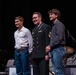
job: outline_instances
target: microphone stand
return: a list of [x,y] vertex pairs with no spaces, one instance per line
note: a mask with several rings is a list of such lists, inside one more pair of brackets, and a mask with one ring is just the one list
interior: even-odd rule
[[69,37],[69,35],[76,44],[76,41],[70,33],[68,29],[67,28],[68,37]]

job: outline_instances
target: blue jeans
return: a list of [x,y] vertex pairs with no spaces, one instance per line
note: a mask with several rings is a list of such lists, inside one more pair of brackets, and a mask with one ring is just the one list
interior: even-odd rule
[[51,62],[52,62],[55,74],[56,75],[64,75],[63,64],[63,59],[64,51],[64,47],[60,46],[56,48],[55,48],[50,51],[51,55]]
[[17,75],[30,75],[29,66],[29,53],[27,48],[26,50],[18,51],[20,52],[15,51],[14,59],[15,61],[16,71]]

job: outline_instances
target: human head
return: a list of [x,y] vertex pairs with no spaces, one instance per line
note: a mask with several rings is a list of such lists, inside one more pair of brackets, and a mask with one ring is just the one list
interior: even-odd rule
[[48,12],[50,20],[53,21],[57,19],[60,19],[61,14],[59,10],[57,9],[50,9],[52,10],[48,10],[50,11]]
[[35,25],[40,25],[42,23],[41,19],[42,21],[42,16],[40,12],[34,12],[32,15],[32,20]]
[[15,24],[17,28],[22,28],[24,20],[23,17],[19,16],[15,17]]

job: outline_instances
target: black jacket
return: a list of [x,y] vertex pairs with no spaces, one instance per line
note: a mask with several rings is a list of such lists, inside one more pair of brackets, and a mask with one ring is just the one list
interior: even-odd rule
[[42,23],[38,28],[37,26],[32,30],[33,42],[33,50],[31,56],[33,58],[44,58],[45,56],[45,50],[46,46],[50,44],[49,31],[50,33],[51,26],[44,23]]

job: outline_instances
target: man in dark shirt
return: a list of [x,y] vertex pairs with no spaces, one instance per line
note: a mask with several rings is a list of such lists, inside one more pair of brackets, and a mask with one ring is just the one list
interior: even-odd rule
[[51,28],[50,29],[50,25],[48,25],[42,22],[42,16],[40,12],[34,12],[32,16],[32,20],[35,25],[36,25],[34,29],[32,30],[33,42],[33,50],[31,55],[32,59],[33,67],[33,75],[49,75],[49,65],[48,60],[49,62],[48,55],[47,53],[46,55],[46,48],[50,43],[49,32]]
[[51,21],[53,22],[53,26],[51,31],[50,44],[51,45],[46,48],[46,52],[48,52],[50,50],[51,55],[51,59],[54,69],[55,75],[64,75],[63,66],[63,61],[62,63],[64,52],[65,38],[65,27],[63,23],[59,21],[60,17],[60,11],[57,9],[53,9],[48,12],[50,20]]

